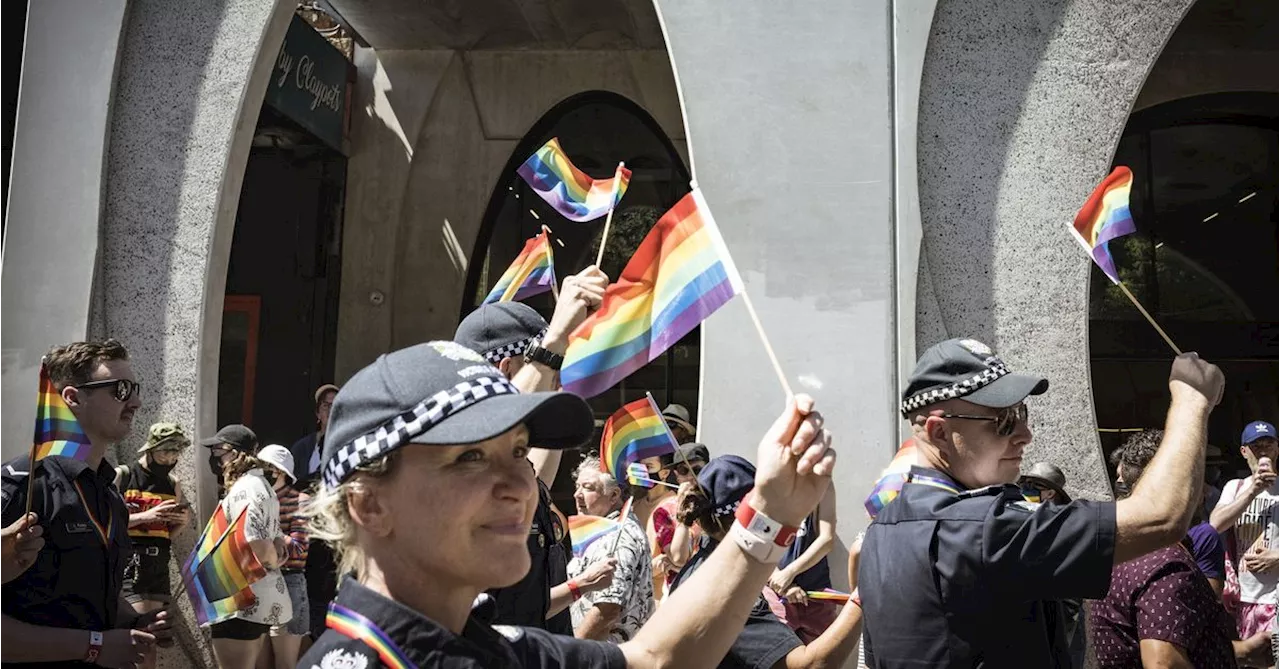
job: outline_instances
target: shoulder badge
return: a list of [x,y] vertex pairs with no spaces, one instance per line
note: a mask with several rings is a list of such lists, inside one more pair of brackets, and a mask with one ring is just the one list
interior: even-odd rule
[[312,669],[367,669],[369,658],[364,655],[347,651],[341,648],[337,648],[327,653],[322,657],[319,665],[312,665]]

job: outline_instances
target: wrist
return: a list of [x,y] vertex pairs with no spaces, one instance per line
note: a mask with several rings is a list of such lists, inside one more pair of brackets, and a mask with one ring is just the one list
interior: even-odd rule
[[89,638],[87,649],[84,658],[84,662],[91,664],[96,664],[101,654],[104,639],[102,631],[88,631]]
[[567,337],[561,334],[555,329],[549,328],[547,332],[543,337],[541,341],[540,346],[550,352],[560,355],[564,355],[567,350]]
[[580,600],[584,593],[575,579],[569,579],[566,584],[574,601]]
[[1199,390],[1181,381],[1170,382],[1171,404],[1183,409],[1207,414],[1212,410],[1213,406],[1211,399],[1207,397]]

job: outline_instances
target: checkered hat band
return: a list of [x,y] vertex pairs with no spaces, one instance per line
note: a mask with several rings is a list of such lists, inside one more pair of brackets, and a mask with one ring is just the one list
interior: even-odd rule
[[959,398],[974,392],[979,389],[1010,373],[1010,371],[1004,363],[997,360],[981,372],[965,380],[946,386],[925,391],[912,396],[902,402],[901,409],[904,415],[926,406],[946,400]]
[[714,509],[713,514],[714,516],[719,517],[734,514],[742,501],[738,500],[731,503],[723,505]]
[[508,394],[518,394],[518,390],[503,377],[479,377],[459,384],[450,389],[439,392],[370,432],[339,448],[332,458],[324,464],[323,479],[326,487],[335,488],[354,473],[359,466],[373,462],[427,431],[454,413],[488,398]]
[[495,365],[499,364],[505,358],[523,355],[529,344],[541,340],[547,330],[544,329],[536,335],[503,345],[496,348],[483,354],[486,360]]

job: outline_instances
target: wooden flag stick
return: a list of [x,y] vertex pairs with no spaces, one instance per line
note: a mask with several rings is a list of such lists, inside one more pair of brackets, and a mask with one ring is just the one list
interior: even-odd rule
[[1116,282],[1116,284],[1176,354],[1181,355],[1182,351],[1178,348],[1167,334],[1147,311],[1139,302],[1136,298],[1122,282]]
[[613,201],[607,214],[605,226],[602,235],[595,264],[597,268],[601,265],[605,251],[607,239],[612,217],[616,208],[617,193],[620,185],[620,172],[625,163],[620,162],[615,170],[612,197]]
[[763,328],[749,295],[747,291],[743,290],[742,295],[749,314],[761,339],[765,347],[773,367],[784,390],[788,398],[794,395],[775,353]]
[[[547,253],[549,257],[552,275],[551,286],[551,291],[553,295],[553,301],[558,302],[558,288],[556,284],[554,269],[554,256],[552,250],[551,245],[547,243]],[[551,231],[548,226],[542,223],[541,228],[549,241],[551,238]],[[534,213],[531,209],[529,213]],[[533,215],[537,218],[536,214]]]

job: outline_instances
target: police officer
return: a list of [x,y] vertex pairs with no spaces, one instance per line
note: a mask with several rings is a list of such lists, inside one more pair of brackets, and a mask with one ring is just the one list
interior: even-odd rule
[[1221,397],[1224,381],[1222,371],[1191,353],[1175,359],[1170,378],[1171,401],[1165,437],[1151,468],[1131,497],[1118,503],[1077,500],[1063,505],[1037,505],[1025,501],[1016,485],[1023,451],[1031,439],[1025,399],[1048,390],[1047,379],[1014,373],[984,343],[954,338],[931,347],[920,359],[901,398],[923,466],[913,467],[899,497],[882,510],[867,531],[861,557],[859,588],[866,615],[867,664],[874,667],[1070,666],[1061,616],[1052,615],[1055,599],[1100,598],[1107,593],[1112,566],[1179,541],[1186,532],[1202,471],[1208,415]]
[[100,342],[78,342],[51,349],[43,361],[49,377],[92,446],[82,459],[51,455],[32,464],[28,455],[3,464],[1,491],[3,524],[8,525],[25,515],[28,503],[43,528],[45,544],[31,568],[2,586],[3,629],[2,660],[6,667],[47,666],[85,666],[132,667],[154,652],[157,636],[168,638],[168,612],[153,612],[137,618],[121,596],[125,561],[131,550],[125,501],[113,485],[115,471],[103,457],[108,446],[127,437],[140,404],[140,385],[135,381],[125,347],[110,339]]
[[[558,389],[558,373],[567,345],[567,336],[600,302],[608,279],[598,270],[589,267],[584,273],[567,278],[550,325],[535,309],[519,302],[504,302],[482,305],[461,322],[455,336],[455,341],[481,354],[524,392]],[[573,634],[570,612],[566,609],[547,619],[551,603],[551,587],[567,582],[567,556],[563,544],[567,530],[552,506],[550,491],[560,464],[560,450],[533,449],[529,458],[538,476],[539,498],[527,543],[531,561],[530,572],[515,585],[490,592],[495,605],[494,621],[501,624],[541,627],[560,634]]]

